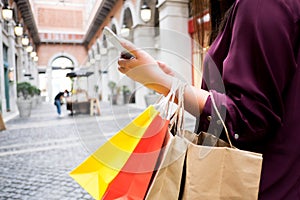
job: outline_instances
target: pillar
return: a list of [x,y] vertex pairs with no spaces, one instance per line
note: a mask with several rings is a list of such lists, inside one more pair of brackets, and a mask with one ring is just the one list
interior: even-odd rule
[[[157,54],[155,46],[155,28],[153,27],[147,26],[143,24],[139,24],[134,27],[133,35],[134,41],[133,41],[135,45],[139,48],[143,49],[151,55],[156,59],[157,59]],[[136,92],[135,94],[136,98],[136,105],[139,107],[146,107],[145,96],[147,94],[151,91],[145,87],[141,84],[136,82],[131,81],[132,83],[130,84],[135,84],[135,88]]]
[[16,73],[16,77],[15,81],[18,82],[22,82],[23,80],[23,70],[24,64],[23,66],[24,62],[24,48],[22,48],[22,45],[17,45],[17,53],[18,57],[16,65],[17,70]]
[[2,29],[4,21],[2,18],[2,14],[0,17],[0,49],[0,101],[1,99],[0,105],[0,109],[1,113],[4,113],[5,109],[6,102],[5,99],[5,95],[4,78],[4,71],[3,54],[3,31]]
[[10,83],[9,84],[9,107],[11,111],[14,111],[16,108],[16,85],[16,71],[17,73],[16,64],[16,56],[15,39],[14,28],[15,24],[14,21],[10,21],[8,24],[8,45],[9,43],[8,50],[8,58],[9,70],[12,70],[14,74],[14,81]]
[[191,83],[192,75],[192,54],[191,39],[188,30],[189,8],[189,0],[159,0],[158,5],[159,12],[160,32],[160,53],[159,57],[170,66],[171,66],[176,73],[185,80]]
[[[110,90],[109,89],[108,84],[109,80],[108,73],[108,59],[107,52],[103,52],[101,54],[100,67],[100,71],[101,87],[102,101],[106,101],[105,102],[109,101]],[[106,51],[106,49],[104,50]]]

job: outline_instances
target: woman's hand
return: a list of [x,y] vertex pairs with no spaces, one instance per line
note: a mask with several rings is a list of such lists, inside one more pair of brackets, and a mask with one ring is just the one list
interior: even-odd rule
[[160,93],[167,94],[171,85],[172,81],[172,77],[173,71],[169,68],[163,63],[158,61],[158,62],[150,55],[145,51],[137,48],[132,44],[128,41],[122,40],[121,44],[136,58],[129,59],[119,58],[118,62],[119,66],[119,71],[125,74],[130,78]]
[[[133,54],[135,58],[131,59],[127,59],[121,58],[118,60],[119,68],[119,72],[126,74],[130,78],[144,85],[149,88],[154,90],[159,93],[166,95],[168,94],[172,84],[172,80],[175,73],[165,64],[163,62],[157,61],[146,52],[140,49],[138,49],[132,44],[126,40],[122,40],[122,45]],[[195,116],[199,116],[209,94],[208,92],[194,87],[190,85],[186,87],[184,96],[185,108],[186,110]]]

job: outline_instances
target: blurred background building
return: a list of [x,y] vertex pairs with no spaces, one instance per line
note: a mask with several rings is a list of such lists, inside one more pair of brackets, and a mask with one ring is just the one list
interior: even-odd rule
[[[0,18],[0,42],[2,46],[0,50],[0,94],[2,115],[6,118],[18,113],[18,109],[16,105],[17,95],[16,85],[20,82],[28,82],[37,87],[41,90],[41,95],[45,101],[53,101],[54,96],[60,91],[67,89],[75,94],[77,90],[82,89],[86,91],[89,97],[98,99],[102,101],[110,101],[113,97],[110,86],[115,86],[114,91],[118,96],[117,103],[129,103],[125,99],[125,94],[130,94],[129,102],[141,107],[146,106],[145,96],[152,92],[118,72],[117,67],[117,60],[120,54],[107,40],[102,33],[103,27],[108,26],[118,35],[131,41],[138,47],[144,49],[157,59],[163,61],[173,68],[177,74],[188,82],[200,87],[201,81],[201,61],[206,48],[201,48],[193,42],[194,32],[189,0],[1,0],[2,14]],[[199,17],[199,23],[209,23],[209,16],[204,14]],[[74,72],[82,76],[67,77],[66,74]]]

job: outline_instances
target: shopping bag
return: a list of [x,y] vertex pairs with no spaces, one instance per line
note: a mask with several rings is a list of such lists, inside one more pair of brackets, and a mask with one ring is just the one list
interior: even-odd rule
[[171,115],[173,102],[174,102],[177,89],[179,85],[177,79],[174,79],[169,94],[164,98],[160,98],[154,105],[155,107],[160,113],[153,121],[143,136],[135,149],[122,169],[114,179],[109,185],[103,199],[134,199],[138,200],[140,199],[144,199],[147,189],[149,185],[156,166],[161,162],[160,157],[161,151],[164,147],[164,144],[168,141],[169,137],[167,133],[168,129],[169,121]]
[[239,199],[243,200],[246,199],[257,199],[259,182],[261,169],[261,161],[262,159],[260,155],[255,153],[227,147],[213,147],[191,144],[188,146],[186,162],[186,177],[184,189],[183,198],[188,200],[193,199]]
[[[168,134],[169,134],[169,139],[166,145],[162,150],[162,160],[160,164],[150,185],[145,198],[146,200],[169,199],[179,199],[183,171],[186,153],[188,142],[181,134],[178,135],[181,125],[183,122],[183,94],[185,85],[180,82],[178,88],[178,107],[174,113],[170,122]],[[196,134],[191,135],[187,133],[187,136],[191,141],[195,139]]]
[[158,114],[158,112],[153,106],[149,106],[146,110],[137,117],[130,123],[111,138],[105,143],[83,162],[77,167],[72,171],[70,172],[70,176],[76,181],[93,197],[98,200],[102,199],[103,196],[108,186],[111,182],[117,175],[123,167],[136,147],[142,137],[153,120]]
[[181,185],[182,174],[183,170],[186,151],[188,143],[185,139],[176,135],[170,135],[169,141],[167,144],[161,165],[156,173],[155,177],[152,181],[145,198],[146,200],[169,199],[178,199]]
[[237,149],[232,146],[226,126],[219,113],[216,106],[212,95],[211,94],[212,104],[216,113],[224,128],[229,144],[227,144],[219,139],[208,133],[199,136],[197,144],[190,143],[187,150],[186,161],[186,171],[183,198],[187,200],[198,199],[211,199],[218,200],[225,199],[255,200],[258,198],[258,194],[261,170],[262,162],[262,154]]
[[[203,132],[199,135],[192,132],[188,130],[180,130],[180,134],[173,136],[172,134],[165,150],[164,160],[162,161],[162,165],[159,169],[147,193],[146,200],[167,199],[180,199],[182,194],[179,193],[182,192],[186,176],[185,175],[185,160],[188,146],[192,143],[195,144],[203,144],[213,146],[220,146],[229,147],[229,144],[222,140],[210,134]],[[195,173],[194,176],[198,176]]]
[[157,115],[143,136],[126,163],[122,169],[114,179],[109,185],[103,199],[122,199],[139,200],[144,198],[146,192],[156,164],[161,149],[166,135],[169,122],[169,120],[163,119],[161,116]]

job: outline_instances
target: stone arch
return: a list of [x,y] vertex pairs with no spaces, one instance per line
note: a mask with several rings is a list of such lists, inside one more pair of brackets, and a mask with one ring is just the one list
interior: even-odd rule
[[125,10],[124,8],[123,17],[122,24],[125,24],[129,27],[133,27],[133,19],[132,10],[131,12],[130,8],[126,8]]
[[48,65],[46,66],[51,67],[52,64],[54,60],[60,57],[65,57],[69,59],[73,62],[74,66],[74,68],[77,68],[79,65],[78,61],[73,55],[63,52],[59,53],[58,53],[54,55],[49,59],[48,64]]
[[[109,26],[112,30],[113,31],[117,34],[120,32],[120,27],[119,23],[116,18],[112,18],[111,22]],[[115,30],[114,28],[115,26]]]
[[121,12],[120,25],[120,27],[121,29],[124,22],[124,17],[126,13],[126,12],[130,12],[131,14],[132,23],[132,27],[137,26],[135,25],[139,24],[139,20],[138,15],[136,11],[137,11],[134,6],[132,2],[130,1],[126,1],[123,6],[123,8]]
[[[66,89],[71,90],[72,88],[72,81],[68,78],[66,77],[66,73],[67,73],[77,68],[78,68],[79,64],[77,59],[73,56],[70,54],[64,52],[60,52],[50,57],[48,63],[47,69],[48,83],[48,96],[50,101],[52,101],[55,95],[60,91],[62,91]],[[54,70],[52,65],[55,60],[62,57],[64,57],[68,59],[73,63],[73,67],[70,67],[66,69],[57,69],[56,67]],[[59,75],[57,74],[62,73]]]
[[[120,14],[120,34],[128,40],[133,41],[133,32],[129,30],[133,30],[134,28],[138,23],[137,15],[135,11],[136,11],[132,2],[127,2],[126,0],[125,4],[124,4]],[[123,28],[123,26],[126,26],[127,30],[126,31],[122,33],[121,31]],[[125,33],[125,37],[124,35]]]

